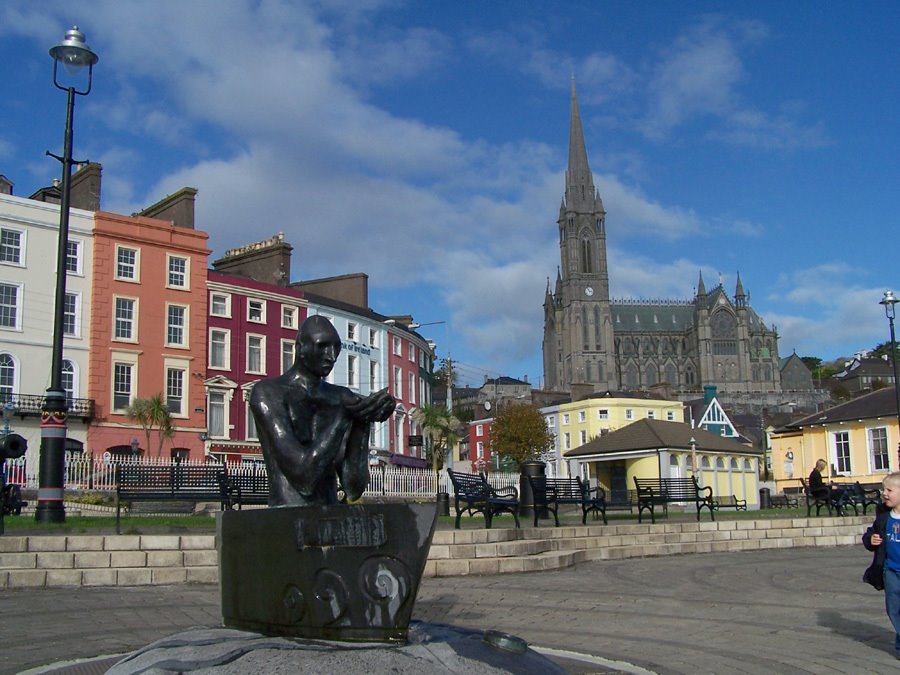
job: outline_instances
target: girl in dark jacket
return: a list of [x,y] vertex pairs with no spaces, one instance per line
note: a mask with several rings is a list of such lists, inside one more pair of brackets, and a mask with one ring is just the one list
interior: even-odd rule
[[895,655],[900,660],[900,472],[894,472],[884,478],[882,494],[883,504],[877,507],[874,521],[864,534],[862,540],[866,549],[875,552],[872,570],[882,570],[886,610],[896,632],[895,641]]

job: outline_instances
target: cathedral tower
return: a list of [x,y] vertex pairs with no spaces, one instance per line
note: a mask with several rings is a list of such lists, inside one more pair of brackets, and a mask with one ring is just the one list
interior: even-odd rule
[[544,369],[547,389],[570,390],[573,385],[590,385],[595,392],[617,388],[613,336],[610,308],[605,226],[605,213],[601,199],[595,187],[588,162],[574,79],[571,94],[571,114],[568,162],[564,197],[559,211],[558,226],[561,265],[557,276],[555,292],[551,293],[549,283],[545,294]]

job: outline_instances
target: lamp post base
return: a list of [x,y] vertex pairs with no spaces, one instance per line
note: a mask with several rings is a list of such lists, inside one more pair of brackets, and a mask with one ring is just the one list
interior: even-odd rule
[[67,427],[67,403],[65,393],[60,391],[48,390],[44,403],[41,420],[41,443],[39,463],[39,477],[38,500],[34,518],[40,523],[60,523],[65,521],[64,492],[65,454]]

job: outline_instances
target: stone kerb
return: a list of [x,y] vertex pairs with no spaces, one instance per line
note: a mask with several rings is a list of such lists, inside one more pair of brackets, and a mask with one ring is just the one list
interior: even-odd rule
[[[856,545],[871,519],[865,515],[856,517],[662,522],[654,524],[621,524],[556,527],[436,530],[425,569],[425,576],[456,576],[555,569],[586,561],[697,553],[795,547]],[[0,536],[0,588],[47,586],[99,586],[218,582],[215,535],[165,535],[55,536]]]

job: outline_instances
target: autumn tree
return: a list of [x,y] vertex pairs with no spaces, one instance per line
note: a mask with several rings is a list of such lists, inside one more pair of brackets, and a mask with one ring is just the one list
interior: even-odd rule
[[553,447],[554,437],[547,427],[545,419],[534,406],[527,404],[516,404],[503,407],[495,417],[491,427],[490,450],[503,457],[519,462],[537,459],[541,454]]
[[157,393],[148,398],[135,398],[125,413],[141,426],[144,432],[146,440],[146,447],[149,453],[151,433],[156,428],[158,440],[158,446],[157,457],[161,457],[165,440],[171,438],[174,434],[170,413],[161,393]]

